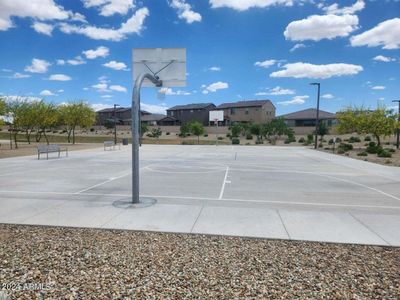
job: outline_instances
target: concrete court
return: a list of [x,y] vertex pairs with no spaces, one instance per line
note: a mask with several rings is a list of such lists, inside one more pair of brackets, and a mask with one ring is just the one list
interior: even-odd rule
[[6,159],[0,160],[0,223],[8,223],[107,228],[213,234],[300,240],[400,246],[400,168],[379,165],[316,151],[301,147],[144,145],[141,149],[141,195],[157,199],[157,204],[146,208],[120,208],[113,205],[114,201],[131,198],[131,148],[127,145],[120,150],[108,151],[97,149],[70,152],[68,157],[37,160],[35,156]]

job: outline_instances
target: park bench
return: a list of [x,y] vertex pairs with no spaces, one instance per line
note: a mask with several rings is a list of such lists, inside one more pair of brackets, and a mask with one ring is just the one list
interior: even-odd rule
[[121,148],[121,144],[119,143],[115,144],[114,141],[104,141],[104,151],[109,150],[115,150],[116,145],[117,146],[118,146],[120,150]]
[[62,152],[66,152],[66,157],[68,157],[68,148],[62,149],[61,149],[60,145],[56,144],[50,144],[48,145],[39,145],[37,146],[38,154],[38,160],[40,159],[40,155],[44,153],[46,153],[47,157],[45,158],[48,159],[49,152],[50,153],[58,153],[58,157],[60,157],[61,153]]

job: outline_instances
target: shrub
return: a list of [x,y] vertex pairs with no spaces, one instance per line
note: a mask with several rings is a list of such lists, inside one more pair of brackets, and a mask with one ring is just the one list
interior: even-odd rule
[[208,137],[208,134],[204,134],[203,137]]
[[231,136],[230,132],[229,134],[228,132],[226,135],[227,138],[230,138]]
[[298,143],[304,143],[305,141],[305,140],[302,136],[298,141]]
[[151,137],[152,138],[159,138],[162,134],[162,132],[160,128],[153,128],[149,134],[147,136]]
[[246,140],[252,140],[253,138],[252,134],[247,134],[246,136]]
[[370,136],[366,136],[364,139],[364,141],[371,141],[371,137]]
[[262,140],[257,140],[256,139],[255,144],[262,144],[265,142]]
[[94,132],[96,130],[94,128],[90,128],[90,132]]
[[362,151],[362,152],[357,153],[357,156],[368,156],[368,153],[366,151]]
[[334,142],[333,138],[332,140],[331,138],[328,142],[329,145],[332,145]]
[[184,140],[180,143],[183,145],[194,145],[195,144],[194,141],[190,141]]
[[366,152],[372,154],[376,154],[382,151],[382,147],[377,145],[375,142],[371,141],[368,145],[366,149]]
[[337,143],[341,143],[342,141],[342,139],[338,137],[335,139],[336,144]]
[[343,149],[339,148],[337,152],[339,154],[344,154],[345,152]]
[[331,148],[329,147],[325,147],[324,150],[331,150]]
[[392,157],[392,154],[389,152],[385,150],[381,150],[377,155],[379,157],[389,158]]
[[340,143],[339,147],[338,148],[338,153],[341,149],[342,150],[345,152],[352,150],[353,150],[353,145],[346,143]]
[[312,134],[308,134],[307,137],[307,142],[312,143],[314,139],[314,135]]
[[170,135],[170,132],[166,132],[166,135]]
[[237,138],[232,138],[232,144],[240,144],[240,140]]
[[221,140],[225,139],[224,138],[220,136],[216,139]]
[[390,152],[390,153],[394,153],[397,151],[395,149],[391,148],[384,148],[384,150]]
[[351,136],[348,141],[350,143],[362,142],[361,141],[359,137],[358,137]]
[[322,148],[323,147],[323,143],[319,143],[318,146],[318,148]]
[[288,139],[285,139],[284,142],[284,144],[289,144],[292,142]]
[[58,131],[57,130],[53,130],[53,133],[58,133]]

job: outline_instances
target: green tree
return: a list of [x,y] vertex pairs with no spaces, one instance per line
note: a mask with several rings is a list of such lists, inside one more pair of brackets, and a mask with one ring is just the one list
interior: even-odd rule
[[6,117],[7,116],[11,123],[10,128],[14,141],[15,148],[18,149],[18,145],[17,138],[18,132],[22,130],[23,122],[23,116],[26,105],[26,100],[22,98],[20,98],[13,101],[8,102],[6,107],[5,109],[7,113]]
[[75,144],[75,131],[77,127],[86,128],[92,126],[95,122],[96,118],[96,114],[94,110],[86,102],[80,101],[78,102],[73,102],[62,105],[59,108],[59,112],[61,119],[61,123],[66,126],[67,133],[68,139],[69,144],[71,141],[71,137],[72,135],[72,143]]
[[201,136],[204,132],[204,126],[199,122],[195,121],[191,123],[190,124],[190,132],[198,137],[198,145],[199,143],[200,134]]
[[329,128],[326,124],[325,122],[319,122],[318,126],[317,135],[321,136],[321,141],[325,135],[329,134]]
[[190,123],[185,123],[180,126],[180,131],[179,136],[182,137],[186,137],[190,132]]
[[[0,117],[3,117],[6,115],[6,106],[7,108],[5,100],[2,98],[0,98]],[[0,125],[3,125],[4,124],[4,120],[1,118],[0,119]]]
[[141,122],[140,134],[142,138],[146,132],[147,133],[149,130],[148,126],[145,122]]
[[39,142],[43,134],[47,144],[49,144],[48,135],[47,137],[46,131],[58,125],[60,121],[60,115],[57,106],[52,103],[47,103],[43,101],[39,101],[35,107],[36,123],[37,132],[36,141]]
[[360,108],[351,108],[337,113],[337,115],[339,122],[337,129],[339,133],[349,133],[356,132],[360,134],[372,134],[376,138],[378,146],[382,145],[381,144],[381,138],[392,135],[395,131],[398,126],[398,122],[396,120],[396,116],[391,112],[383,108],[379,108],[373,111]]
[[242,130],[242,125],[237,123],[234,124],[230,126],[231,136],[233,138],[239,137],[240,134]]
[[159,138],[162,134],[161,128],[157,127],[159,128],[153,128],[148,135],[150,137],[155,138]]
[[257,139],[257,141],[262,141],[262,135],[263,131],[262,130],[262,126],[259,124],[251,124],[249,130],[251,134],[256,135]]

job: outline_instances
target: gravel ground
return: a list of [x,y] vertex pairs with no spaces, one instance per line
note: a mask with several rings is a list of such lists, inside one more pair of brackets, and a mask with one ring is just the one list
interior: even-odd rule
[[11,299],[244,299],[400,299],[400,248],[303,242],[180,234],[172,234],[129,231],[10,225],[0,225],[0,283]]

